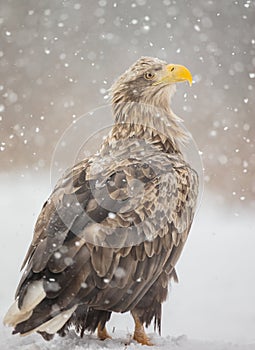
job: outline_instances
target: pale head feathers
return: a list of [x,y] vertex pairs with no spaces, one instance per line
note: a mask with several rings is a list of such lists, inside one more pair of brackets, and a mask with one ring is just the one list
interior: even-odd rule
[[165,84],[153,85],[163,75],[167,65],[167,63],[157,58],[146,57],[142,57],[137,61],[123,74],[115,81],[111,88],[111,97],[114,108],[117,104],[129,102],[135,102],[144,103],[166,109],[167,110],[169,106],[169,102],[171,97],[175,91],[175,84]]
[[155,130],[162,135],[162,143],[166,142],[165,139],[169,139],[172,144],[174,149],[179,150],[178,143],[184,143],[188,136],[186,132],[181,125],[182,120],[173,113],[170,106],[171,98],[177,89],[174,83],[172,84],[160,81],[166,73],[167,63],[157,58],[146,57],[142,57],[137,61],[124,73],[115,81],[111,88],[111,100],[116,124],[119,124],[113,130],[110,136],[118,135],[116,128],[121,128],[120,124],[133,124],[134,134],[141,133],[141,129],[147,130],[151,136],[155,135]]

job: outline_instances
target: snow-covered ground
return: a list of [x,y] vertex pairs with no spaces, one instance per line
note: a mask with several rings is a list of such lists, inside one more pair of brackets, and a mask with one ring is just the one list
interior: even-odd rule
[[50,342],[46,342],[38,335],[32,335],[26,338],[12,339],[6,331],[1,329],[1,349],[8,350],[69,350],[107,350],[111,349],[128,350],[144,350],[148,349],[163,350],[255,350],[255,344],[238,344],[229,342],[207,341],[201,341],[190,339],[186,336],[172,337],[168,336],[163,338],[153,334],[152,337],[154,343],[154,347],[139,345],[131,339],[131,335],[127,332],[116,332],[117,339],[102,341],[98,340],[94,335],[89,335],[82,339],[77,337],[75,333],[72,332],[68,337],[62,338],[59,337]]
[[[216,199],[214,195],[206,192],[193,226],[192,231],[185,250],[177,267],[180,283],[173,285],[171,293],[163,308],[162,337],[155,335],[150,327],[149,331],[155,344],[155,349],[202,350],[255,350],[255,257],[254,253],[255,241],[254,231],[255,227],[254,214],[244,207],[238,210],[227,207]],[[11,302],[20,276],[19,269],[32,235],[33,226],[42,204],[51,190],[48,175],[35,177],[27,174],[23,177],[5,174],[0,176],[1,245],[0,250],[1,279],[0,300],[0,311],[1,319]],[[80,339],[71,332],[69,336],[65,338],[56,337],[52,342],[46,342],[38,335],[26,337],[12,336],[10,329],[0,326],[0,350],[19,349],[27,350],[66,349],[146,349],[130,340],[133,328],[132,318],[128,315],[113,315],[108,327],[114,340],[99,341],[92,335]]]

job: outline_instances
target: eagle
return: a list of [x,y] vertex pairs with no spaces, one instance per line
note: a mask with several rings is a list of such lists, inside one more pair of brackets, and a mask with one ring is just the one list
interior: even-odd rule
[[113,312],[124,313],[130,311],[135,325],[133,339],[141,344],[152,345],[151,339],[146,335],[145,328],[153,322],[160,334],[162,303],[166,300],[170,281],[178,281],[175,267],[187,239],[194,216],[198,194],[198,174],[186,161],[181,149],[189,136],[181,124],[182,120],[173,113],[170,105],[172,96],[175,91],[175,83],[185,81],[192,83],[191,73],[186,67],[176,64],[169,64],[157,58],[141,57],[122,75],[114,82],[110,90],[114,124],[108,135],[102,142],[100,150],[92,156],[82,160],[66,171],[43,206],[35,226],[33,239],[21,267],[24,271],[16,291],[15,300],[5,316],[4,323],[13,328],[13,334],[28,335],[36,331],[46,340],[51,340],[56,333],[64,337],[72,326],[82,338],[85,332],[96,332],[100,340],[111,338],[105,327]]

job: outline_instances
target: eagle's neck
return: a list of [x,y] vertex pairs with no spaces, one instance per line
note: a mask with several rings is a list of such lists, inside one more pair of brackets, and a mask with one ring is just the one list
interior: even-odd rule
[[175,115],[170,108],[169,103],[160,108],[155,105],[150,105],[146,103],[130,102],[113,104],[113,108],[115,119],[115,124],[106,142],[115,142],[122,139],[133,138],[143,139],[151,144],[152,144],[164,152],[171,153],[180,153],[180,144],[184,143],[187,139],[188,135],[181,125],[182,120]]

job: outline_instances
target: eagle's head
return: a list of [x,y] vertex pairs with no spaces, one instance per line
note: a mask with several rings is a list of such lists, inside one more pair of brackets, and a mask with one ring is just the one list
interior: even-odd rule
[[175,83],[177,82],[188,81],[191,86],[192,80],[192,76],[189,70],[185,66],[174,64],[169,64],[157,58],[146,57],[142,57],[137,61],[123,74],[116,80],[111,89],[112,101],[113,105],[121,103],[130,103],[128,102],[144,103],[162,108],[166,104],[168,104],[171,96],[175,90]]

